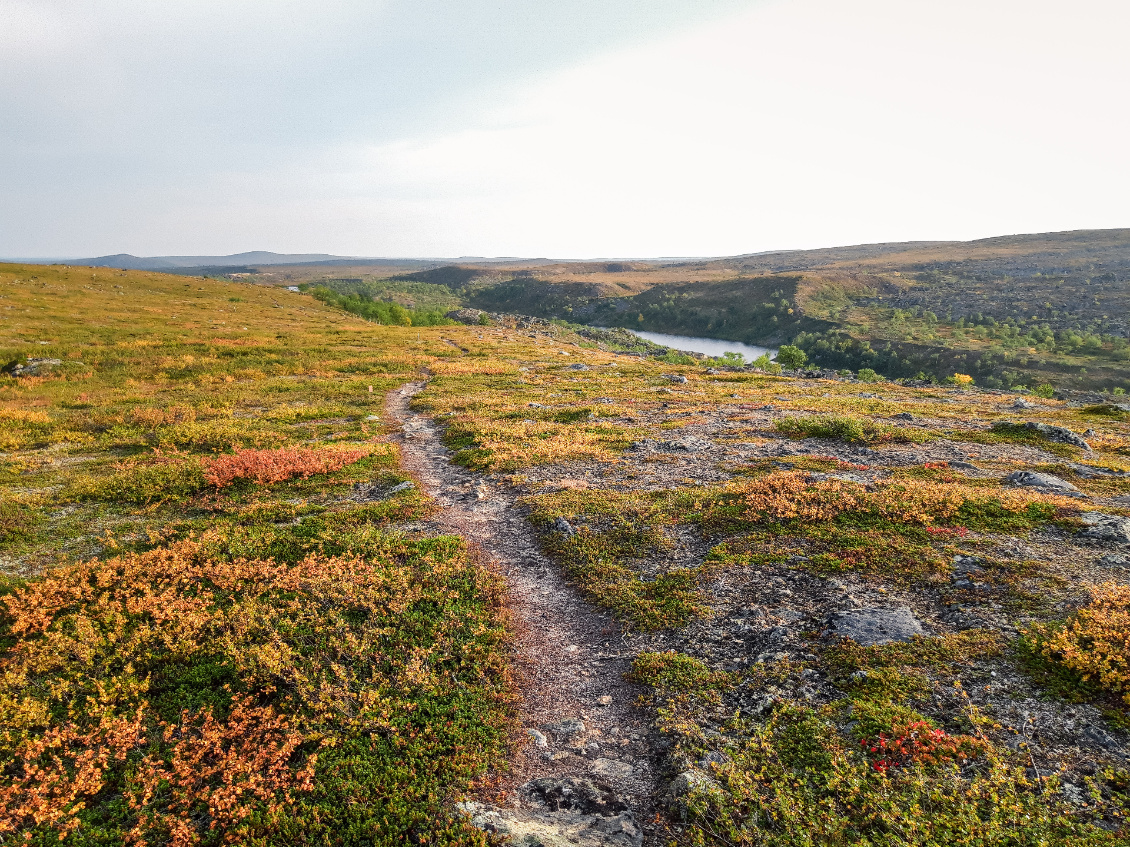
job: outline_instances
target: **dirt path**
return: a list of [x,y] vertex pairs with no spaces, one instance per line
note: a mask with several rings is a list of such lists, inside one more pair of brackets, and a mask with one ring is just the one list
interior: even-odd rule
[[[415,476],[442,508],[434,523],[443,531],[461,535],[483,553],[492,568],[505,578],[516,631],[512,660],[522,682],[521,724],[546,736],[545,747],[535,734],[518,749],[502,788],[507,805],[520,802],[519,786],[539,777],[585,777],[609,785],[627,803],[646,835],[653,808],[657,764],[649,758],[647,722],[634,703],[642,690],[624,680],[634,652],[615,620],[586,602],[563,578],[557,565],[541,554],[534,535],[512,493],[450,463],[449,454],[431,420],[410,411],[409,402],[426,384],[416,381],[388,394],[385,412],[402,426],[398,439],[405,470]],[[584,731],[572,734],[575,724],[552,732],[545,727],[573,719],[584,723]]]

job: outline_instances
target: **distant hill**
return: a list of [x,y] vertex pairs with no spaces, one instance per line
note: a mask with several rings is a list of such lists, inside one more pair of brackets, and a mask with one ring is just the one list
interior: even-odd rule
[[319,263],[351,260],[353,258],[326,254],[280,254],[267,251],[250,251],[241,253],[219,256],[177,256],[139,257],[129,254],[117,254],[93,258],[72,260],[69,264],[97,267],[109,267],[130,270],[167,270],[175,268],[249,266]]

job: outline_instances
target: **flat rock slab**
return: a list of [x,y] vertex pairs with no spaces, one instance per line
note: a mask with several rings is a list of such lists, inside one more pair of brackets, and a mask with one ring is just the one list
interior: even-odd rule
[[631,449],[637,451],[652,451],[669,453],[684,452],[696,452],[708,450],[714,446],[711,441],[695,436],[688,436],[683,438],[674,440],[663,440],[645,439],[631,443]]
[[603,758],[597,758],[593,763],[591,770],[596,776],[605,778],[625,780],[631,778],[634,772],[634,768],[629,763],[613,759]]
[[476,803],[461,803],[459,809],[469,815],[473,825],[486,832],[498,835],[509,847],[643,847],[643,832],[631,814],[626,812],[613,816],[587,815],[574,812],[556,812],[539,810],[503,809]]
[[834,613],[828,621],[836,634],[853,640],[864,647],[883,644],[893,641],[910,641],[914,636],[927,634],[910,608],[904,606],[892,608],[869,608],[848,610]]

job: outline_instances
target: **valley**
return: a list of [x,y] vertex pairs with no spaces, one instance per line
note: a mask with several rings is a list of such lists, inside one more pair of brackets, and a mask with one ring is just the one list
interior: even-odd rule
[[819,366],[836,370],[872,369],[889,378],[948,379],[954,372],[971,375],[979,385],[991,388],[1127,389],[1130,357],[1130,231],[1098,230],[995,238],[971,242],[925,242],[781,252],[696,261],[519,262],[498,261],[390,272],[384,267],[355,266],[348,272],[311,265],[260,268],[262,279],[309,285],[420,309],[470,307],[497,313],[514,313],[573,323],[730,340],[760,346],[798,345]]

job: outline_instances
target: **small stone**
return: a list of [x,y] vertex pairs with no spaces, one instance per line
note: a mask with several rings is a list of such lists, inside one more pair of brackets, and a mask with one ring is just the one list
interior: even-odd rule
[[568,367],[569,370],[578,371],[586,371],[590,369],[586,364],[580,363],[575,363]]
[[586,728],[583,722],[574,718],[568,718],[542,725],[540,729],[544,731],[558,740],[569,740],[584,733]]
[[687,379],[685,376],[676,374],[663,374],[661,377],[675,384],[683,384],[687,383]]
[[596,699],[599,706],[610,706],[612,702],[612,697],[609,695],[602,695]]
[[535,746],[539,748],[548,748],[548,741],[545,735],[537,729],[530,728],[526,730],[527,733],[533,741]]
[[539,409],[548,408],[544,405],[536,402],[531,402],[527,404],[529,408],[534,408]]
[[608,779],[619,779],[623,780],[631,778],[634,772],[633,767],[628,763],[613,759],[603,758],[596,758],[593,763],[590,771],[596,775]]
[[387,493],[391,496],[406,491],[411,490],[415,488],[415,484],[412,480],[407,480],[389,489]]
[[577,533],[576,529],[563,517],[559,516],[554,521],[554,530],[567,538],[573,538]]
[[365,420],[370,421],[380,421],[380,416],[373,414],[371,414],[366,416]]

